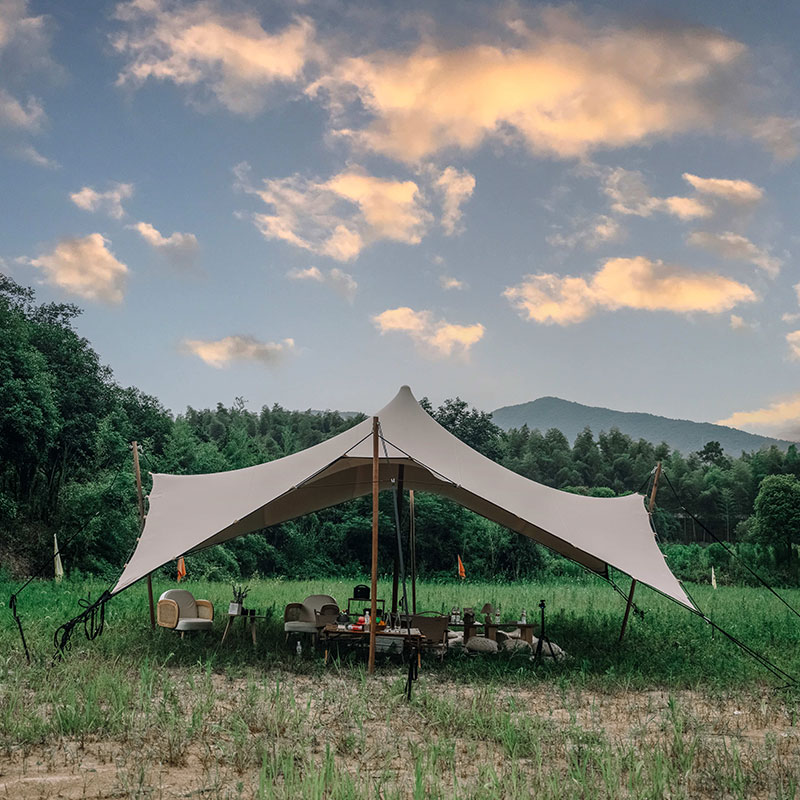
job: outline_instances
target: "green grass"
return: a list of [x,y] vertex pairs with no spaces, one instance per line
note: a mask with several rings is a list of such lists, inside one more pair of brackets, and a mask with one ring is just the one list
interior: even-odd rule
[[[219,644],[231,588],[225,584],[188,581],[190,591],[215,602],[215,631],[180,638],[167,630],[150,631],[145,584],[137,585],[110,601],[104,635],[89,643],[78,630],[66,660],[51,662],[53,629],[78,611],[78,598],[105,588],[97,581],[34,582],[21,594],[18,607],[35,661],[27,667],[6,599],[14,586],[0,583],[0,785],[10,797],[29,785],[33,797],[56,779],[96,788],[96,796],[143,798],[176,796],[280,798],[565,797],[800,797],[800,692],[779,688],[776,680],[698,618],[642,586],[635,596],[645,618],[632,618],[622,646],[617,641],[625,601],[602,582],[588,577],[532,584],[420,584],[417,608],[445,612],[455,605],[479,608],[487,601],[500,606],[504,619],[516,619],[522,607],[538,620],[538,601],[546,599],[548,633],[572,656],[566,663],[537,665],[521,655],[426,658],[411,704],[404,700],[405,667],[393,660],[380,661],[376,678],[367,677],[361,657],[345,658],[324,669],[320,655],[306,649],[300,658],[283,644],[282,607],[311,593],[329,593],[342,603],[356,581],[253,580],[246,605],[271,615],[258,623],[257,647],[238,621],[225,645]],[[713,619],[791,673],[800,674],[800,622],[766,592],[750,588],[689,588]],[[788,591],[787,599],[800,605],[800,591]],[[171,585],[156,582],[156,596]],[[389,597],[389,585],[381,582],[381,595]]]
[[[547,634],[572,656],[569,662],[545,669],[547,680],[587,681],[642,688],[650,686],[687,687],[701,685],[728,688],[775,681],[763,668],[693,614],[645,587],[637,587],[636,604],[645,612],[643,620],[632,615],[624,643],[617,643],[625,601],[604,582],[588,576],[581,579],[562,579],[541,583],[420,583],[417,594],[419,610],[447,612],[452,606],[481,608],[486,601],[500,607],[504,620],[515,620],[524,606],[531,621],[539,620],[538,601],[545,599]],[[282,619],[284,605],[314,593],[328,593],[344,604],[356,581],[321,579],[315,581],[253,580],[245,605],[270,616],[258,622],[258,647],[242,647],[247,636],[238,619],[234,627],[230,646],[219,645],[231,591],[227,584],[189,581],[183,584],[197,596],[213,600],[216,610],[215,635],[194,635],[182,641],[165,630],[150,631],[145,584],[141,582],[112,599],[107,608],[105,634],[90,644],[78,629],[73,638],[72,657],[120,658],[135,664],[145,659],[182,665],[202,660],[219,669],[235,669],[244,665],[275,666],[314,669],[312,662],[299,667],[283,646]],[[764,590],[746,587],[711,587],[697,585],[689,587],[700,607],[724,628],[794,676],[800,676],[800,619]],[[53,653],[52,633],[59,624],[79,612],[78,598],[99,596],[105,586],[94,580],[74,582],[33,582],[19,598],[19,609],[31,650],[37,659],[48,660]],[[543,671],[519,658],[491,659],[448,658],[440,665],[433,661],[427,668],[454,679],[465,673],[504,682],[534,680]],[[0,625],[0,650],[18,658],[21,643],[6,604],[13,585],[0,583],[0,600],[4,611]],[[800,609],[800,590],[783,590],[789,602]],[[384,580],[378,585],[381,597],[390,597],[390,586]],[[155,582],[155,595],[175,584]]]

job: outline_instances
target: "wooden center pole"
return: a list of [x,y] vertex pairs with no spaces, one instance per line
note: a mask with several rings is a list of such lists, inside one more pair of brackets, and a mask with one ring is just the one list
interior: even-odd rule
[[368,673],[373,675],[375,668],[376,632],[377,592],[378,529],[379,501],[379,417],[373,416],[373,458],[372,487],[373,493],[372,516],[371,563],[371,606],[369,636],[369,650]]
[[662,470],[662,463],[660,460],[657,464],[648,507],[648,513],[652,515],[654,510],[657,491]]
[[[137,441],[133,441],[131,445],[133,454],[133,461],[136,484],[140,527],[140,535],[143,530],[145,517],[144,510],[144,503]],[[155,629],[156,623],[152,583],[152,573],[148,573],[147,580],[149,606],[151,629]]]
[[[656,495],[661,474],[662,468],[662,463],[660,460],[657,464],[652,488],[649,500],[648,511],[652,519],[652,514],[654,510]],[[632,579],[631,585],[622,624],[619,641],[623,639],[626,629],[630,611],[632,606],[634,593],[637,583],[636,579]]]

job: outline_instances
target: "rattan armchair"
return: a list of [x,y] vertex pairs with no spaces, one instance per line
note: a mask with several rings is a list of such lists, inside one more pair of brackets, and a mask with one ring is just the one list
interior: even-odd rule
[[182,639],[186,630],[209,630],[213,628],[213,620],[214,612],[213,605],[210,601],[202,599],[196,599],[188,590],[174,589],[163,593],[159,599],[157,606],[157,621],[160,626],[181,632]]

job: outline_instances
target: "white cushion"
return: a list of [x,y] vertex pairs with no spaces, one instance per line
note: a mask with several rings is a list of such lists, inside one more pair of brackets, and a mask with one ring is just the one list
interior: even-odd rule
[[315,622],[299,621],[284,622],[284,631],[287,633],[292,632],[301,633],[316,633],[318,629]]
[[209,630],[213,628],[213,621],[208,619],[204,619],[196,617],[181,617],[179,620],[175,630]]
[[179,616],[181,619],[185,618],[197,618],[197,608],[194,596],[189,591],[180,589],[173,589],[165,592],[161,595],[160,600],[169,599],[177,603],[179,610]]
[[479,653],[494,653],[498,652],[498,646],[496,641],[480,636],[473,636],[468,641],[465,648],[469,651]]

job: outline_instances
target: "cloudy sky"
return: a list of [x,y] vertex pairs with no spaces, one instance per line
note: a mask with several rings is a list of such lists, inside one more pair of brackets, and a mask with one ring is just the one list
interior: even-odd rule
[[0,0],[0,270],[37,289],[38,299],[75,302],[86,310],[77,324],[122,382],[156,395],[175,412],[244,397],[252,408],[276,402],[292,408],[378,409],[404,383],[436,402],[457,395],[486,410],[550,394],[594,405],[730,424],[764,433],[800,433],[800,272],[797,268],[800,110],[797,3],[707,2],[573,4],[399,3],[136,0],[121,3]]

